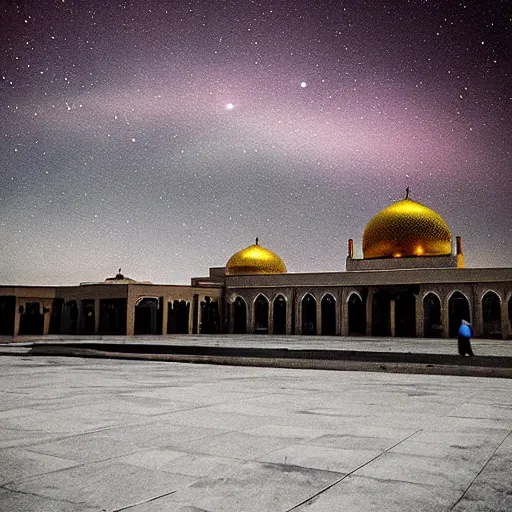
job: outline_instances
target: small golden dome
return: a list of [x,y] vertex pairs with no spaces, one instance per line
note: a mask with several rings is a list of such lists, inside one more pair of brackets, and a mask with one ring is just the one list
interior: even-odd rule
[[416,256],[433,256],[450,255],[452,251],[452,236],[448,226],[441,216],[429,208],[407,198],[396,202],[385,208],[372,218],[365,228],[363,235],[363,255],[364,259],[377,258],[403,257]]
[[258,239],[256,239],[256,243],[234,254],[228,261],[226,265],[226,275],[264,274],[269,274],[286,273],[287,271],[285,264],[279,256],[258,244]]

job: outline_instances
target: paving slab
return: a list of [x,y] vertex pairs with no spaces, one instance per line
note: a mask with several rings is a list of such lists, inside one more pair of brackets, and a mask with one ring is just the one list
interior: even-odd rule
[[60,500],[53,499],[35,495],[12,491],[0,488],[0,502],[1,510],[7,511],[36,512],[100,512],[101,509],[97,507],[91,507],[87,505]]
[[512,379],[195,365],[160,362],[20,356],[0,356],[0,509],[14,512],[39,511],[101,511],[258,512],[391,510],[401,512],[419,511],[511,510],[512,487]]
[[161,503],[154,502],[132,508],[132,512],[152,512],[165,510],[186,511],[230,512],[235,511],[253,512],[270,511],[284,511],[294,506],[297,501],[317,492],[340,479],[341,475],[337,473],[322,471],[291,465],[261,464],[249,462],[243,464],[232,471],[221,471],[214,477],[204,479],[161,500]]
[[70,468],[66,471],[55,471],[39,476],[7,484],[6,488],[15,491],[29,493],[54,499],[100,507],[109,510],[126,507],[142,502],[157,496],[168,494],[183,486],[196,482],[197,478],[166,472],[146,469],[130,465],[111,462],[102,462]]

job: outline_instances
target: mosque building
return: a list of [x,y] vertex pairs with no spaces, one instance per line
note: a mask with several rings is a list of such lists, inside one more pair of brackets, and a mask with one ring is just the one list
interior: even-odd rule
[[354,241],[349,239],[345,271],[333,272],[289,273],[283,260],[256,240],[254,244],[233,254],[224,267],[210,268],[209,276],[192,278],[190,285],[163,285],[132,280],[120,273],[100,283],[82,283],[78,286],[0,286],[0,335],[87,335],[236,334],[311,335],[397,337],[455,337],[462,319],[471,321],[475,337],[512,339],[512,268],[465,268],[461,238],[457,236],[454,251],[451,231],[442,217],[429,208],[411,199],[407,190],[406,197],[388,206],[374,216],[365,227],[362,239],[362,259],[354,258]]

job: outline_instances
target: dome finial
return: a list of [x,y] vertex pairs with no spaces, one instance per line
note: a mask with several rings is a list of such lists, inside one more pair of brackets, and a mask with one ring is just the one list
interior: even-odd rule
[[259,243],[259,239],[257,236],[255,240],[256,245],[260,244]]
[[405,199],[409,199],[410,188],[408,185],[406,188],[406,195]]

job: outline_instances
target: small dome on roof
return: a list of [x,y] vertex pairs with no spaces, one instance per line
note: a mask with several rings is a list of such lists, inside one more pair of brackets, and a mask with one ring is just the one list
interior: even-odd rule
[[256,243],[234,254],[228,261],[226,265],[226,275],[266,274],[286,273],[287,269],[282,259],[277,255],[271,251],[259,245],[257,237]]

